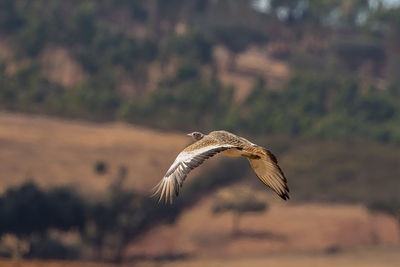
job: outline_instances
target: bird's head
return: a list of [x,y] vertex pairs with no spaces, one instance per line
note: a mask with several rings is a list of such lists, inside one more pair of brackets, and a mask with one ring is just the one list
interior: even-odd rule
[[204,136],[205,135],[200,132],[193,132],[186,135],[193,137],[192,138],[197,141],[202,139]]

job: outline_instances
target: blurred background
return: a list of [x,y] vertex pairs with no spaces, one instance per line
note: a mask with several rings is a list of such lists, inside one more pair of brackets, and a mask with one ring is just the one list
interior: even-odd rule
[[[23,0],[0,0],[0,266],[106,266],[117,264],[148,266],[385,266],[400,265],[400,48],[400,1],[394,0],[167,0],[103,0],[99,1]],[[229,130],[273,151],[287,177],[291,193],[290,201],[284,202],[258,180],[245,159],[213,158],[191,173],[174,205],[157,205],[148,192],[162,177],[181,149],[192,142],[185,134],[194,131],[208,132],[219,129]]]

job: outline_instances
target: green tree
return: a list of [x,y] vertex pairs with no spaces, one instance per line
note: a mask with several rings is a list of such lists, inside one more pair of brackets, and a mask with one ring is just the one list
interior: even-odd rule
[[[6,218],[5,210],[4,205],[4,201],[2,197],[0,195],[0,218]],[[0,241],[2,237],[2,235],[6,233],[6,223],[4,219],[3,219],[1,220],[0,221]]]
[[387,199],[385,200],[379,200],[371,201],[371,202],[367,204],[368,209],[373,210],[371,211],[376,211],[385,213],[396,218],[398,223],[399,231],[400,233],[400,202],[399,200],[391,199]]
[[[68,231],[74,229],[82,232],[85,224],[85,205],[80,197],[68,189],[62,188],[52,190],[49,192],[42,191],[34,183],[27,183],[15,188],[8,189],[0,200],[0,212],[1,218],[0,229],[0,233],[7,233],[15,235],[20,242],[26,242],[30,243],[48,240],[47,233],[49,229],[57,229],[61,231]],[[26,255],[33,255],[36,253],[29,250]],[[40,249],[37,245],[34,249]]]
[[140,205],[137,204],[140,200],[140,196],[134,192],[124,189],[124,182],[127,176],[127,168],[124,166],[120,166],[118,175],[109,187],[107,198],[102,201],[92,204],[89,208],[88,222],[85,237],[86,241],[93,245],[97,259],[102,259],[103,250],[106,248],[110,249],[114,254],[114,260],[118,262],[123,261],[127,246],[138,233],[138,225],[137,224],[141,217],[140,210]]
[[245,50],[249,45],[253,44],[265,44],[268,40],[268,36],[262,31],[257,28],[248,25],[242,24],[230,24],[226,25],[215,26],[212,30],[212,36],[216,43],[220,43],[226,47],[230,50],[230,67],[232,71],[236,70],[236,60],[237,54]]
[[47,193],[47,201],[49,204],[49,211],[51,217],[49,221],[50,226],[61,231],[77,230],[81,233],[84,229],[86,221],[86,204],[84,200],[77,194],[68,188],[63,187],[61,188],[57,188],[52,190]]
[[72,15],[71,23],[71,27],[72,37],[79,42],[90,44],[94,38],[96,34],[97,28],[97,7],[99,6],[89,1],[85,1],[77,7]]
[[268,207],[266,203],[258,198],[256,196],[252,190],[248,188],[236,188],[229,191],[222,192],[212,208],[213,213],[218,214],[226,212],[233,212],[232,231],[232,235],[235,236],[239,235],[241,233],[240,226],[240,218],[245,214],[251,212],[262,212],[267,211]]
[[30,244],[34,236],[43,236],[50,225],[50,219],[49,204],[46,200],[46,195],[32,183],[28,183],[16,189],[11,189],[7,190],[3,198],[3,212],[2,216],[3,232],[15,235],[18,239],[17,250],[15,253],[18,259],[21,255],[22,251],[19,250],[21,247],[22,242],[28,242]]
[[0,3],[0,27],[1,31],[8,33],[11,33],[16,30],[23,25],[24,21],[23,17],[16,6],[16,1],[12,0],[2,0]]
[[3,201],[5,216],[5,222],[8,232],[16,235],[22,239],[29,239],[34,234],[43,234],[50,224],[50,220],[49,203],[47,202],[45,194],[36,186],[32,183],[28,183],[16,189],[10,189],[6,191]]
[[191,64],[202,63],[210,63],[212,60],[212,45],[210,40],[203,34],[199,32],[194,31],[183,35],[177,36],[172,36],[168,38],[162,48],[161,52],[161,56],[164,60],[168,59],[172,56],[178,56]]

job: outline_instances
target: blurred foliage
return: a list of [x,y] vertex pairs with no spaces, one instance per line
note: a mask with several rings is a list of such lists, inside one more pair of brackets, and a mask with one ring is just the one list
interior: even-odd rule
[[30,251],[24,256],[27,258],[38,259],[53,259],[76,260],[81,256],[80,252],[80,248],[76,246],[64,244],[63,242],[57,239],[51,238],[47,236],[37,239],[33,240],[30,245]]
[[[379,1],[314,0],[272,1],[269,10],[257,10],[251,0],[230,1],[180,0],[169,1],[117,0],[90,1],[2,0],[0,4],[0,42],[7,44],[13,52],[0,58],[0,108],[4,109],[83,118],[94,120],[122,120],[161,129],[192,130],[226,129],[251,136],[285,154],[285,165],[294,200],[362,202],[369,204],[371,208],[393,213],[398,202],[398,158],[397,149],[365,143],[371,141],[400,145],[400,79],[398,73],[400,58],[400,7],[386,7]],[[188,183],[174,206],[158,206],[146,196],[123,188],[126,171],[121,167],[119,175],[102,200],[87,200],[66,189],[43,191],[31,183],[7,190],[0,200],[0,234],[11,233],[22,239],[29,239],[33,246],[26,256],[46,258],[50,254],[63,258],[79,257],[75,247],[70,247],[48,234],[49,229],[78,232],[84,244],[88,244],[100,255],[104,249],[112,252],[115,260],[120,261],[129,242],[158,223],[173,222],[179,214],[211,191],[246,177],[249,170],[247,160],[226,162],[202,172],[198,178]],[[287,82],[279,88],[273,88],[265,78],[256,78],[248,95],[242,102],[234,99],[235,88],[220,83],[214,48],[221,44],[230,51],[229,71],[235,74],[235,59],[238,54],[253,46],[267,47],[270,55],[285,60],[292,70]],[[45,74],[42,53],[49,47],[65,48],[84,71],[83,81],[68,88],[49,79]],[[122,74],[133,80],[135,94],[125,94],[121,88],[125,81]],[[161,66],[161,77],[152,88],[147,88],[156,64]],[[314,140],[314,138],[339,140],[344,143]]]
[[[252,211],[260,211],[268,208],[255,196],[269,194],[278,199],[275,193],[266,187],[256,176],[245,158],[222,160],[216,164],[211,163],[193,179],[186,181],[183,189],[172,205],[157,204],[155,199],[126,187],[125,182],[129,174],[126,166],[120,166],[118,173],[105,193],[98,197],[88,196],[80,196],[69,188],[56,188],[44,190],[31,183],[8,189],[0,197],[0,236],[10,233],[31,244],[31,249],[26,252],[25,257],[38,258],[63,258],[110,259],[123,262],[126,249],[131,242],[159,224],[175,222],[181,214],[192,207],[206,196],[212,195],[221,188],[242,181],[259,191],[243,191],[243,184],[240,191],[229,191],[228,196],[217,200],[216,211],[232,211],[240,214]],[[305,201],[362,203],[374,209],[396,215],[400,198],[398,191],[398,175],[400,168],[398,161],[400,149],[387,146],[356,141],[346,143],[293,138],[278,136],[256,137],[256,143],[268,147],[277,154],[286,174],[291,192],[291,200],[298,202]],[[75,243],[63,243],[62,233],[74,233],[81,238]],[[11,255],[4,249],[3,255]],[[61,233],[54,237],[54,231]]]
[[79,251],[71,246],[63,244],[62,242],[49,237],[49,231],[56,229],[63,232],[72,231],[83,232],[86,219],[86,204],[81,197],[67,188],[57,188],[47,192],[43,191],[34,184],[29,182],[17,188],[9,188],[4,195],[0,197],[0,215],[1,219],[0,228],[0,237],[4,234],[10,234],[15,235],[18,239],[29,243],[28,250],[25,254],[26,257],[43,258],[75,258],[79,257]]
[[214,81],[199,81],[200,73],[198,69],[195,65],[187,64],[182,64],[173,76],[164,80],[161,84],[159,90],[138,101],[132,101],[121,107],[119,114],[123,118],[129,121],[155,127],[167,129],[179,129],[186,130],[194,126],[210,129],[224,119],[229,108],[233,103],[233,97],[232,90]]
[[384,47],[378,42],[371,41],[365,40],[347,38],[346,40],[339,40],[332,43],[332,47],[333,51],[350,70],[356,70],[361,67],[364,61],[370,61],[377,65],[385,60],[385,54]]
[[397,142],[399,136],[393,135],[400,119],[396,104],[398,100],[387,90],[379,90],[372,88],[366,92],[362,92],[355,80],[350,78],[338,80],[329,75],[324,76],[315,74],[311,72],[298,72],[289,82],[285,88],[279,93],[266,90],[262,83],[258,83],[247,99],[247,104],[250,112],[244,123],[255,133],[261,133],[266,132],[270,133],[285,132],[292,135],[301,135],[322,137],[332,139],[345,139],[360,138],[373,139],[383,142]]
[[27,183],[16,189],[8,189],[2,198],[1,204],[2,220],[2,233],[9,233],[14,234],[22,238],[29,238],[36,234],[43,236],[48,228],[55,228],[64,231],[72,229],[82,230],[85,219],[85,208],[80,197],[67,189],[56,189],[48,193],[44,192],[32,183]]
[[94,165],[94,168],[93,168],[96,173],[100,175],[105,174],[108,170],[108,165],[106,161],[102,160],[97,160]]
[[395,200],[383,200],[379,201],[373,201],[369,203],[367,205],[370,210],[375,211],[383,212],[388,214],[394,216],[398,217],[400,220],[400,202],[399,202]]
[[257,200],[253,193],[244,194],[242,191],[238,195],[237,192],[230,193],[235,195],[233,196],[225,197],[218,200],[213,207],[213,213],[236,212],[240,214],[251,212],[259,212],[264,211],[268,208],[265,202]]
[[212,213],[216,214],[228,212],[232,212],[233,214],[232,234],[235,235],[239,234],[241,231],[239,227],[240,223],[240,219],[244,214],[252,212],[263,212],[268,209],[268,205],[262,200],[257,198],[254,191],[249,188],[241,187],[237,187],[239,188],[234,188],[229,191],[222,191],[217,198],[212,208]]
[[268,40],[268,38],[264,32],[250,26],[242,24],[234,25],[216,25],[212,30],[213,39],[218,43],[225,46],[234,53],[238,53],[243,51],[250,45],[265,44]]
[[397,219],[399,230],[400,228],[400,201],[397,199],[386,198],[388,199],[374,200],[370,201],[367,205],[367,208],[372,211],[377,212],[382,212],[394,217]]
[[[392,202],[394,206],[399,202],[400,196],[397,192],[400,183],[397,177],[400,172],[398,161],[400,154],[400,148],[391,146],[371,143],[366,141],[355,140],[346,142],[326,141],[318,141],[308,138],[296,138],[284,137],[277,134],[276,137],[266,137],[256,140],[258,144],[266,146],[279,155],[278,159],[288,180],[291,200],[298,202],[306,202],[311,201],[323,202],[362,203],[367,206],[371,203],[382,202]],[[261,190],[265,191],[265,186],[257,180],[254,174],[249,174],[254,178],[248,181]]]
[[204,35],[199,32],[192,32],[187,34],[178,36],[172,36],[167,39],[160,52],[160,57],[164,60],[171,58],[173,56],[178,56],[190,62],[197,63],[210,63],[212,60],[212,45],[211,40],[208,40]]
[[[155,199],[150,198],[148,194],[141,194],[125,187],[124,183],[128,174],[128,169],[124,166],[120,166],[118,174],[112,182],[104,197],[98,198],[87,197],[83,198],[69,188],[54,188],[46,191],[29,182],[18,187],[8,189],[0,199],[0,237],[4,234],[11,234],[30,244],[28,249],[23,256],[31,258],[53,258],[72,259],[88,256],[83,247],[90,247],[94,252],[91,257],[97,260],[103,259],[104,252],[107,251],[113,261],[121,262],[124,258],[126,250],[130,242],[155,226],[162,223],[172,223],[186,209],[192,206],[203,197],[204,192],[210,193],[225,185],[235,182],[242,178],[246,171],[243,164],[248,164],[244,161],[240,164],[228,160],[224,165],[209,169],[197,179],[186,186],[185,191],[174,205],[158,205]],[[53,236],[55,230],[61,233],[71,232],[79,234],[81,241],[73,244],[64,244],[61,238]]]
[[[0,103],[2,108],[100,120],[120,119],[157,128],[186,130],[196,128],[206,130],[220,128],[256,135],[276,133],[342,140],[361,138],[400,145],[399,111],[400,85],[397,73],[400,38],[398,8],[369,4],[364,1],[272,1],[269,10],[262,12],[255,10],[253,1],[171,1],[154,1],[150,4],[143,1],[108,0],[99,2],[85,1],[47,1],[6,0],[1,3],[0,33],[12,44],[14,62],[25,62],[13,72],[8,71],[9,62],[0,63]],[[286,84],[279,90],[270,90],[267,80],[256,79],[252,90],[244,102],[237,102],[233,97],[234,88],[222,85],[219,80],[212,48],[221,44],[230,50],[230,69],[235,72],[235,57],[250,46],[287,42],[284,54],[293,71]],[[65,47],[88,74],[82,83],[67,89],[43,76],[41,53],[48,46]],[[147,90],[149,67],[153,62],[160,62],[163,74],[155,90]],[[120,92],[122,72],[133,79],[138,95],[127,96]],[[142,35],[126,29],[142,28]],[[168,72],[172,63],[174,70]]]

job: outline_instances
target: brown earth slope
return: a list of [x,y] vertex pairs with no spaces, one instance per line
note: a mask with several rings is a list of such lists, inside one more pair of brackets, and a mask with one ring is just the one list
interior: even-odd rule
[[[398,267],[400,263],[400,255],[398,246],[393,248],[370,248],[358,249],[331,254],[321,253],[287,253],[261,256],[257,257],[232,257],[202,258],[188,259],[180,261],[164,262],[155,262],[147,261],[123,264],[122,266],[130,267],[162,267],[201,267],[205,266],[210,267],[222,267],[226,266],[233,267],[263,267],[267,266],[271,267],[275,266],[280,267],[308,267],[312,266],[327,267],[335,267],[339,266],[352,267]],[[117,267],[122,265],[118,264],[93,263],[85,262],[61,261],[50,260],[46,261],[40,260],[23,260],[19,266],[30,267]],[[17,265],[14,261],[4,259],[0,259],[0,266],[5,267],[13,267]]]
[[250,257],[280,252],[319,251],[339,251],[356,247],[388,245],[395,245],[399,243],[399,228],[395,218],[379,213],[371,213],[364,207],[360,205],[318,204],[295,204],[274,199],[269,199],[270,209],[266,213],[244,215],[240,222],[242,234],[235,237],[231,235],[232,223],[232,214],[224,214],[216,216],[211,211],[215,195],[211,195],[182,215],[175,225],[166,225],[153,230],[134,243],[131,248],[131,253],[152,255],[188,253],[203,257],[237,256]]
[[[85,193],[102,193],[117,174],[120,164],[128,167],[127,185],[138,190],[147,191],[158,182],[177,154],[185,145],[191,142],[184,134],[164,133],[119,123],[100,124],[0,112],[0,187],[4,190],[9,186],[21,183],[29,179],[33,179],[42,186],[72,185]],[[394,245],[399,243],[399,232],[395,219],[389,216],[371,213],[362,206],[355,205],[303,204],[281,201],[270,190],[259,193],[267,196],[270,209],[266,213],[244,216],[240,223],[245,235],[235,239],[230,236],[232,218],[230,213],[214,217],[211,210],[216,194],[208,195],[200,202],[182,214],[175,225],[165,225],[154,229],[132,244],[129,255],[141,254],[156,255],[168,253],[189,253],[204,257],[243,255],[247,257],[262,255],[269,253],[293,251],[332,251],[356,247],[380,245]],[[101,176],[96,174],[93,169],[96,160],[105,160],[110,167],[109,172]],[[281,157],[282,166],[290,166],[285,157]],[[256,181],[256,177],[250,177],[243,182]]]
[[[177,154],[190,140],[183,134],[164,133],[119,123],[98,124],[85,122],[24,115],[0,112],[0,191],[4,191],[8,186],[20,184],[28,179],[32,179],[40,185],[45,187],[57,185],[72,185],[85,192],[101,193],[117,174],[120,164],[128,167],[127,185],[139,190],[148,190],[158,182]],[[94,165],[99,160],[103,160],[109,165],[109,172],[101,176],[97,175],[94,171]]]

